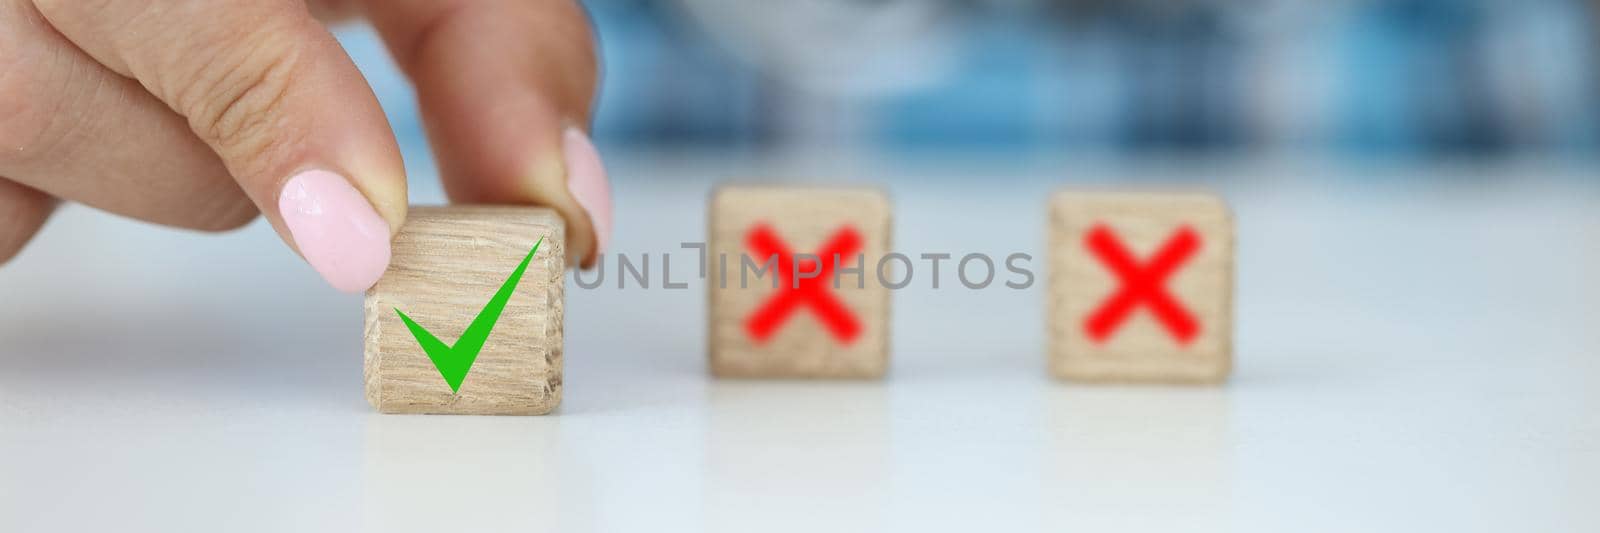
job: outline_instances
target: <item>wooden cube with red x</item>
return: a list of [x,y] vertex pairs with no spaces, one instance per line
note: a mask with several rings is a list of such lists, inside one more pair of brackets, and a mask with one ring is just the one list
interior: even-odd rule
[[1051,204],[1049,296],[1050,366],[1055,376],[1076,381],[1123,382],[1217,383],[1226,380],[1232,366],[1233,221],[1226,204],[1216,195],[1194,193],[1083,192],[1069,191],[1056,194]]
[[709,351],[712,374],[722,377],[769,378],[874,378],[884,376],[888,366],[889,290],[881,281],[898,282],[903,274],[894,272],[897,261],[882,262],[890,246],[890,209],[886,195],[875,189],[759,186],[727,186],[718,189],[711,201],[707,254],[710,324]]

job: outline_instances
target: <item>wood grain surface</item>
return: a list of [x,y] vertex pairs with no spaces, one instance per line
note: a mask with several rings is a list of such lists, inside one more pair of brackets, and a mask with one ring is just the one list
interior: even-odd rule
[[[712,374],[721,377],[760,378],[878,378],[888,370],[890,290],[881,284],[874,269],[890,248],[891,214],[887,197],[880,190],[856,188],[725,186],[714,192],[709,219],[709,357]],[[764,263],[768,257],[747,250],[747,233],[758,224],[768,224],[794,253],[811,254],[841,229],[851,225],[862,235],[861,264],[855,256],[841,258],[844,268],[862,267],[860,272],[839,272],[837,289],[831,276],[824,288],[854,314],[862,327],[859,337],[843,343],[828,332],[810,309],[800,305],[770,338],[761,341],[750,337],[745,324],[749,316],[780,292],[791,290],[791,283],[773,287],[771,273],[758,279],[753,271],[745,275],[742,258],[748,255],[755,264]],[[892,261],[885,272],[891,283],[899,280]]]
[[[1138,382],[1215,383],[1224,381],[1231,372],[1234,235],[1232,218],[1222,198],[1203,193],[1105,192],[1062,191],[1052,198],[1050,214],[1049,305],[1050,368],[1060,378],[1090,382]],[[1102,223],[1116,234],[1141,266],[1182,226],[1190,226],[1200,237],[1199,249],[1165,280],[1165,289],[1199,320],[1198,334],[1187,342],[1179,342],[1141,303],[1110,336],[1098,342],[1086,334],[1085,320],[1121,287],[1120,281],[1084,243],[1089,230]]]
[[[391,413],[536,415],[548,413],[559,404],[562,393],[563,322],[564,222],[552,209],[499,206],[412,207],[406,223],[394,240],[390,268],[366,296],[364,369],[367,400],[380,412]],[[459,390],[454,393],[397,314],[398,308],[447,344],[453,344],[540,238],[544,239]]]

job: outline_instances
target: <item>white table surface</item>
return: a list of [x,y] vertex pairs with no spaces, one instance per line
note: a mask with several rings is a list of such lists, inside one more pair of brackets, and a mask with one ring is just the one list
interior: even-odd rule
[[[883,531],[1600,531],[1600,179],[1600,169],[1563,165],[1332,165],[1285,159],[1227,164],[915,160],[851,162],[799,156],[758,159],[613,155],[618,212],[616,250],[655,255],[704,237],[705,198],[712,183],[740,176],[854,176],[885,185],[894,197],[896,249],[907,252],[1030,252],[1042,272],[1045,196],[1063,183],[1193,181],[1225,192],[1238,216],[1237,371],[1225,388],[1086,386],[1054,382],[1044,373],[1044,277],[1031,289],[968,291],[947,276],[942,290],[906,289],[894,294],[891,375],[881,383],[714,381],[705,371],[705,286],[685,290],[579,289],[569,281],[564,403],[546,418],[375,415],[362,399],[360,298],[332,293],[259,222],[238,233],[201,235],[132,223],[76,206],[59,214],[22,258],[0,270],[0,531]],[[417,177],[413,199],[436,203],[438,186]]]

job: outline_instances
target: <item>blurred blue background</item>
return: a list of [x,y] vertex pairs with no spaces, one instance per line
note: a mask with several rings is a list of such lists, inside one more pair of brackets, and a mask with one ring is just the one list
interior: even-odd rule
[[[605,148],[707,148],[723,151],[817,148],[909,155],[954,151],[1018,154],[1090,152],[1115,155],[1232,154],[1287,150],[1359,158],[1592,156],[1597,149],[1596,5],[1576,0],[1203,1],[889,0],[593,0],[586,2],[599,32],[605,78],[597,110],[596,137]],[[342,30],[341,37],[374,82],[411,157],[427,152],[406,82],[391,70],[370,68],[387,62],[382,46],[364,28]]]

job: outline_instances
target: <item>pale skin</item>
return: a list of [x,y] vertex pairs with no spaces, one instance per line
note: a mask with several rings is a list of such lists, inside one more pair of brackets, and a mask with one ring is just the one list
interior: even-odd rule
[[282,239],[339,290],[364,291],[388,263],[388,241],[404,222],[408,205],[405,174],[396,141],[372,90],[325,25],[358,17],[372,23],[414,86],[446,191],[454,202],[539,205],[553,208],[567,220],[569,264],[591,263],[608,238],[611,208],[607,179],[586,133],[598,81],[594,39],[585,12],[572,0],[0,0],[0,264],[16,255],[63,200],[159,224],[208,231],[236,229],[262,214]]

